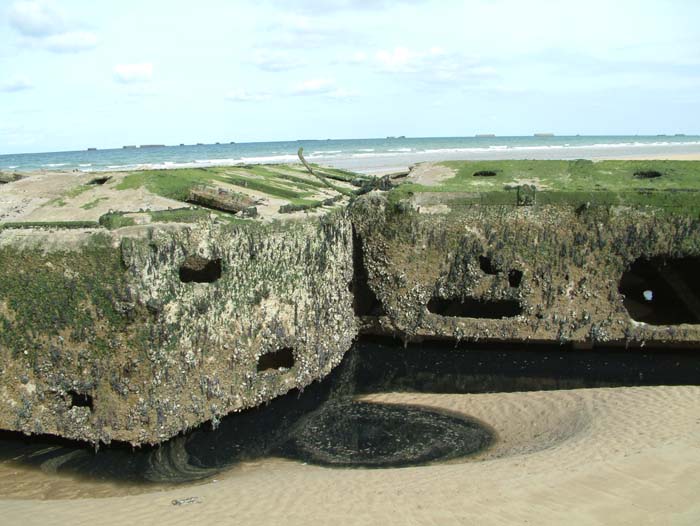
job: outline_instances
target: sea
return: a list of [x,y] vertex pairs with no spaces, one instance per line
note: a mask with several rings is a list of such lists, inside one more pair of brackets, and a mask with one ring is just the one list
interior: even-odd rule
[[700,136],[692,135],[624,136],[543,136],[513,137],[490,136],[429,138],[397,137],[360,139],[295,140],[297,141],[166,145],[137,145],[111,149],[89,149],[73,151],[0,155],[0,170],[21,171],[51,170],[104,171],[190,167],[204,167],[222,165],[280,163],[296,162],[298,149],[303,146],[305,158],[311,162],[366,173],[384,173],[403,170],[418,162],[442,160],[468,160],[614,158],[674,155],[700,155]]

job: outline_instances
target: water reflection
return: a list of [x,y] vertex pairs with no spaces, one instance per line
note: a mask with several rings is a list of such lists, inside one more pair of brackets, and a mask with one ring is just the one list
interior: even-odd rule
[[358,394],[392,391],[467,393],[620,386],[697,384],[700,377],[700,357],[693,351],[575,351],[565,348],[503,349],[443,346],[426,344],[403,346],[392,343],[363,342],[357,345],[329,377],[300,392],[296,390],[264,406],[225,417],[215,431],[207,424],[154,448],[133,449],[119,446],[104,447],[98,451],[74,442],[43,437],[29,438],[11,433],[0,433],[0,462],[32,467],[51,473],[76,475],[91,480],[122,481],[137,484],[186,482],[206,478],[243,461],[275,456],[335,467],[401,467],[470,456],[486,448],[496,439],[488,427],[463,415],[448,414],[413,406],[388,405],[360,402],[355,399]]

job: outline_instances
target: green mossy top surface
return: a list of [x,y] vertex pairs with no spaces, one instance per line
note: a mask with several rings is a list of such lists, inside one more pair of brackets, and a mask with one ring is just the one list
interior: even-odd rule
[[224,167],[152,170],[132,172],[117,185],[117,190],[122,190],[143,187],[160,196],[181,201],[186,201],[190,189],[197,186],[225,183],[239,187],[241,191],[252,190],[269,196],[288,200],[294,204],[307,204],[323,185],[320,181],[310,178],[303,168],[284,166],[247,165],[239,167]]
[[[692,215],[700,215],[700,161],[605,161],[595,162],[587,160],[563,161],[554,160],[550,161],[510,160],[506,161],[451,161],[439,163],[435,166],[448,168],[455,172],[453,176],[442,178],[431,185],[406,182],[392,192],[392,200],[398,200],[421,193],[445,193],[444,201],[451,205],[522,205],[522,195],[534,188],[534,201],[526,204],[606,205],[645,206],[665,209],[671,212]],[[474,175],[480,172],[492,172],[496,175]]]
[[[3,189],[10,212],[0,224],[0,230],[34,228],[76,229],[95,228],[118,229],[131,226],[158,223],[193,223],[212,218],[225,223],[248,224],[264,221],[285,220],[296,212],[323,214],[333,209],[337,203],[354,189],[358,180],[367,177],[336,169],[315,167],[325,178],[310,174],[302,164],[283,165],[244,165],[198,168],[166,169],[105,173],[96,178],[94,174],[78,174],[63,172],[40,174]],[[222,202],[233,199],[245,204],[238,210],[217,206],[217,202],[205,202],[192,198],[193,190],[208,192],[215,196],[222,195]]]

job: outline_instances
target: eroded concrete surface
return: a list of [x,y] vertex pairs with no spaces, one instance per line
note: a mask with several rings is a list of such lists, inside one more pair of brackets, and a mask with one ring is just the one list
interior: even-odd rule
[[[637,260],[654,259],[687,261],[700,257],[700,227],[695,210],[678,208],[673,199],[690,199],[695,188],[658,189],[649,204],[597,202],[606,189],[571,196],[552,185],[556,175],[499,175],[458,184],[464,166],[419,165],[407,179],[409,185],[362,195],[353,174],[330,172],[330,186],[296,166],[101,174],[47,173],[0,185],[0,392],[6,402],[0,409],[0,428],[31,433],[46,433],[95,442],[158,443],[196,425],[261,403],[327,375],[338,364],[359,333],[392,336],[407,340],[427,339],[554,342],[582,347],[609,344],[637,347],[649,344],[697,345],[700,341],[700,320],[658,324],[636,321],[620,288],[621,279]],[[191,189],[204,186],[208,195],[249,205],[234,213],[187,204]],[[679,296],[681,303],[693,303],[698,279],[682,272],[666,283],[671,289],[685,283],[692,293]],[[650,183],[644,182],[643,193],[624,198],[646,199]],[[685,168],[662,166],[671,175]],[[591,170],[590,166],[572,164],[572,170]]]

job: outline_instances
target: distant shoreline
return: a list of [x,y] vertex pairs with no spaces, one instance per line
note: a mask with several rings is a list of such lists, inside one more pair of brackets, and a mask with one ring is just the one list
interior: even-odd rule
[[[696,153],[657,154],[620,155],[587,157],[578,157],[594,161],[617,160],[635,160],[639,161],[650,160],[691,161],[700,161],[700,151]],[[383,175],[407,170],[412,165],[397,165],[395,166],[380,167],[373,170],[357,170],[358,172],[379,175]],[[64,172],[70,170],[50,169],[40,168],[42,169],[24,170],[17,172],[30,175],[37,174],[59,172]],[[548,160],[571,160],[571,157],[563,157],[561,158],[548,158]],[[103,172],[106,170],[80,170],[84,173],[98,172]],[[12,173],[13,170],[0,169],[0,173]],[[503,160],[501,159],[470,159],[475,161],[482,160]],[[461,160],[459,159],[441,159],[445,161],[450,160]],[[428,161],[417,161],[420,162],[430,162]],[[114,171],[123,171],[121,170],[111,170]],[[512,158],[515,160],[519,158]]]
[[[693,161],[700,161],[700,151],[693,153],[671,153],[624,155],[598,156],[582,157],[549,157],[545,160],[571,160],[577,158],[588,159],[593,161],[618,160],[635,160],[639,161],[648,160]],[[371,174],[380,175],[404,171],[410,168],[410,166],[417,163],[405,164],[407,165],[399,164],[392,166],[385,166],[374,169],[355,169],[356,172]],[[58,168],[51,169],[41,168],[29,170],[14,170],[0,169],[0,173],[8,173],[17,172],[31,175],[35,174],[71,171]],[[79,170],[84,173],[111,171],[125,171],[137,169],[148,169],[148,168],[136,168],[117,170]],[[466,159],[475,161],[484,160],[497,160],[510,159],[517,160],[522,158],[514,157],[500,157],[497,159]],[[463,160],[458,158],[447,158],[445,159],[438,159],[436,161]],[[344,166],[332,165],[338,168],[347,168]],[[151,169],[163,169],[163,167],[159,167]],[[428,160],[424,160],[419,162],[429,162]],[[538,159],[538,157],[532,157],[531,159]],[[436,159],[429,160],[435,162]],[[231,163],[232,167],[236,163]],[[266,163],[256,163],[259,164],[268,164]],[[178,168],[174,166],[170,168]]]
[[428,161],[461,160],[562,159],[647,159],[700,160],[700,136],[609,136],[500,137],[480,136],[447,138],[405,138],[275,142],[153,147],[30,154],[0,155],[0,171],[34,172],[41,171],[122,171],[150,169],[199,168],[248,164],[272,164],[298,162],[297,149],[303,145],[306,159],[310,162],[363,173],[384,173],[404,170],[414,164]]

